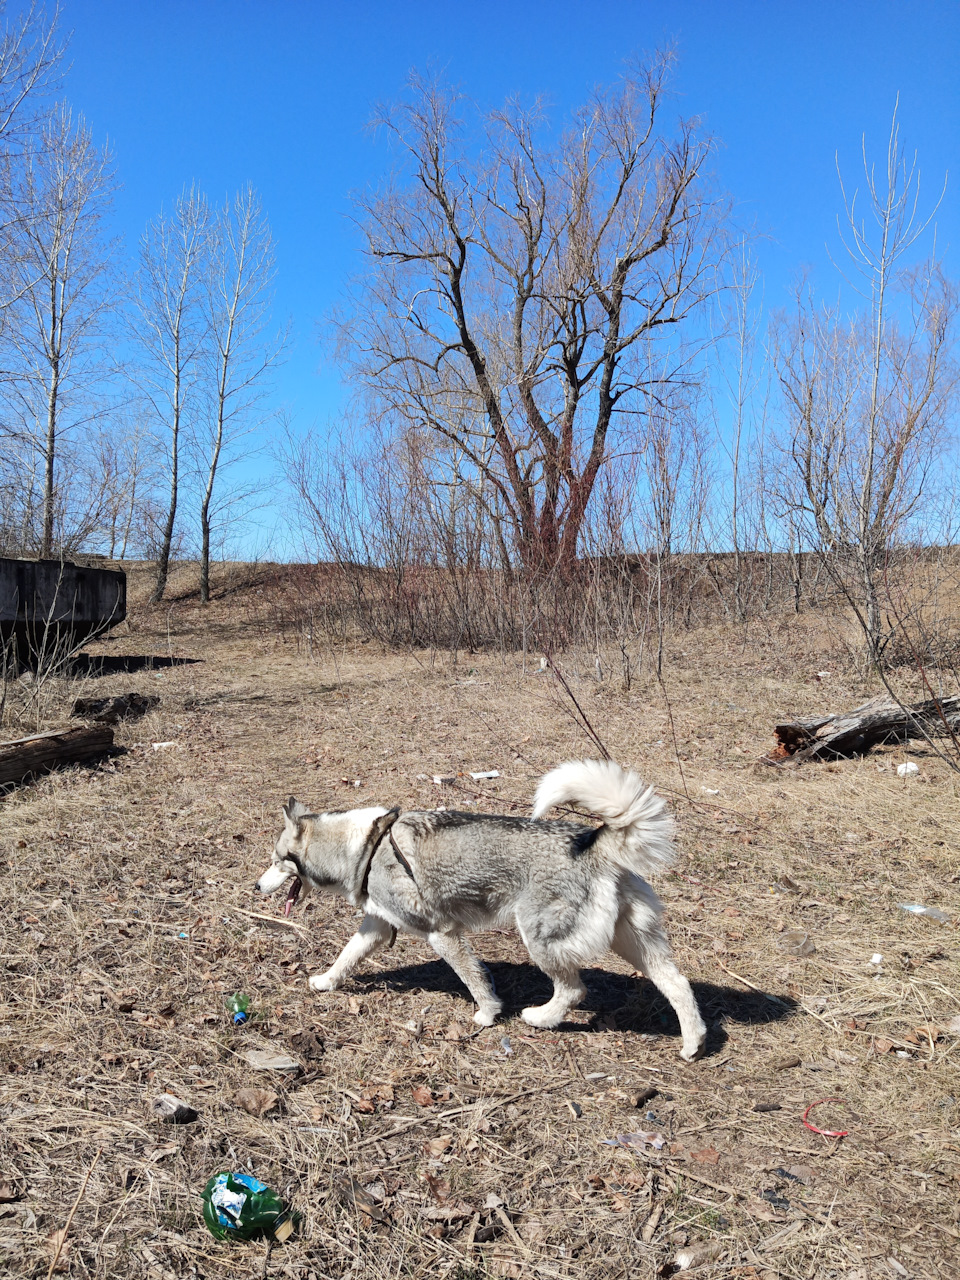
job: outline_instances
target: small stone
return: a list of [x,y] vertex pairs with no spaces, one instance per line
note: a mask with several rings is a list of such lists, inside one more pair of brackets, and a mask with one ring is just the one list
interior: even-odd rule
[[166,1123],[177,1124],[187,1124],[198,1120],[198,1112],[182,1100],[171,1094],[165,1092],[153,1100],[152,1109],[155,1117]]

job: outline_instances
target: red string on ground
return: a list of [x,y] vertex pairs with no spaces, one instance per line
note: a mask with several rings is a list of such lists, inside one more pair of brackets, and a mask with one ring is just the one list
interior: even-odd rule
[[846,1105],[845,1100],[838,1098],[825,1098],[814,1102],[808,1106],[803,1114],[802,1121],[805,1127],[814,1132],[828,1137],[841,1138],[849,1135],[849,1131],[839,1131],[825,1130],[809,1122],[807,1117],[814,1108],[823,1104],[831,1102],[839,1103]]

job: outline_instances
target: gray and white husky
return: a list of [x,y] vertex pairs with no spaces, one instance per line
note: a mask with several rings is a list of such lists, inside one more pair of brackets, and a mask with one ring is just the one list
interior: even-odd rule
[[[468,945],[465,933],[500,925],[515,925],[533,961],[553,980],[554,992],[548,1003],[522,1010],[523,1020],[540,1028],[556,1027],[585,996],[579,970],[610,949],[650,978],[676,1009],[682,1032],[681,1058],[692,1061],[703,1051],[706,1029],[688,980],[676,969],[661,922],[661,903],[643,877],[673,860],[673,823],[662,800],[633,773],[611,762],[573,761],[543,776],[536,791],[532,819],[441,810],[409,811],[371,807],[345,812],[314,813],[292,797],[283,808],[284,828],[274,849],[272,865],[257,882],[260,892],[270,895],[290,880],[285,911],[311,888],[338,893],[365,912],[361,925],[328,971],[309,978],[314,991],[334,991],[361,961],[395,938],[398,929],[424,937],[463,981],[477,1005],[474,1022],[492,1026],[502,1009],[487,971]],[[552,806],[574,802],[604,819],[601,827],[541,818]]]

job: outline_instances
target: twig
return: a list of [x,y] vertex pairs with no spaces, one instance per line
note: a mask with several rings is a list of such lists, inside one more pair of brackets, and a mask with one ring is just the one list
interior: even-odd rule
[[692,803],[688,788],[685,774],[680,757],[674,719],[670,701],[661,672],[658,668],[657,676],[665,702],[674,750],[675,757],[682,782],[684,795],[687,801]]
[[278,916],[274,916],[248,910],[235,905],[233,909],[253,919],[260,921],[273,928],[289,929],[302,935],[306,935],[306,930],[296,922]]
[[662,1201],[651,1210],[642,1227],[641,1238],[643,1242],[647,1243],[651,1242],[664,1211],[664,1204]]
[[474,1247],[475,1235],[481,1216],[479,1212],[474,1212],[471,1223],[468,1229],[467,1238],[464,1245],[464,1254],[468,1260]]
[[718,1192],[726,1194],[735,1199],[746,1195],[744,1191],[739,1191],[725,1184],[719,1184],[691,1171],[684,1166],[679,1166],[670,1161],[666,1166],[670,1172],[704,1185]]
[[47,1273],[46,1280],[50,1280],[60,1256],[76,1211],[85,1192],[90,1177],[102,1153],[102,1146],[97,1151],[84,1176],[82,1183],[68,1215]]
[[561,1081],[554,1084],[543,1085],[495,1100],[487,1101],[479,1100],[473,1103],[441,1112],[412,1117],[385,1133],[370,1136],[356,1144],[356,1149],[397,1136],[419,1125],[433,1121],[441,1121],[482,1107],[493,1109],[508,1105],[527,1096],[565,1087],[567,1082]]
[[496,1212],[509,1237],[514,1244],[525,1256],[529,1258],[532,1252],[519,1235],[510,1219],[502,1207],[497,1206]]
[[715,957],[716,961],[720,968],[746,986],[771,1001],[778,1004],[787,1009],[792,1007],[788,1002],[766,992],[755,984],[734,971],[727,966],[717,957]]
[[548,652],[545,656],[547,664],[558,682],[573,704],[579,716],[578,724],[589,737],[600,752],[605,760],[612,760],[611,756],[605,745],[592,725],[562,673],[555,663],[551,655]]

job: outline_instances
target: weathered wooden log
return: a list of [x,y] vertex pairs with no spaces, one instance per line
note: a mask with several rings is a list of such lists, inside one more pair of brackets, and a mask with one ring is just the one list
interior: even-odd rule
[[112,729],[104,726],[82,727],[44,732],[10,742],[0,743],[0,785],[18,782],[32,774],[43,772],[60,765],[90,760],[111,752],[114,745],[114,734]]
[[862,754],[880,743],[918,738],[960,735],[960,696],[928,700],[902,706],[885,693],[848,712],[800,719],[776,725],[774,729],[777,745],[769,760],[775,763],[790,761],[796,764],[809,760]]

